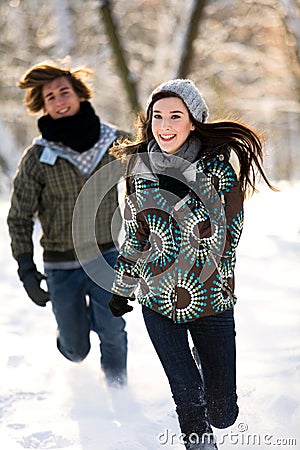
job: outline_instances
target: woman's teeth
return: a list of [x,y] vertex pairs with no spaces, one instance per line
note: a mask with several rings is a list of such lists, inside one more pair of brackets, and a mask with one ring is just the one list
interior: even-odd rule
[[160,135],[160,138],[163,140],[170,140],[176,136],[173,134],[169,135]]

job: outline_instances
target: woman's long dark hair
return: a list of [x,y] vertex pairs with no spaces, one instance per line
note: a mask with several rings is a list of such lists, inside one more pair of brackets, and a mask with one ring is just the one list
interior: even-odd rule
[[[207,152],[218,147],[226,147],[234,151],[239,161],[239,181],[244,197],[248,195],[252,195],[256,189],[257,179],[257,175],[260,175],[271,190],[277,191],[277,189],[271,184],[266,175],[263,168],[263,161],[264,157],[262,140],[256,132],[248,126],[237,121],[232,120],[218,121],[207,123],[203,123],[196,121],[190,114],[190,118],[196,129],[191,133],[201,141],[201,150]],[[138,116],[136,124],[136,138],[132,141],[127,139],[116,143],[113,147],[110,152],[115,158],[121,158],[136,153],[141,146],[147,145],[150,140],[154,139],[151,127],[153,105],[158,99],[177,96],[173,93],[162,92],[154,95],[146,116],[140,113]]]

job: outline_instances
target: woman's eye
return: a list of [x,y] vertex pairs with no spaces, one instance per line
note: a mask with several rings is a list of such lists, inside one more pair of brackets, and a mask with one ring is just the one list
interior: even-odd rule
[[174,119],[178,119],[181,117],[178,115],[172,115],[171,118]]
[[161,119],[161,115],[159,114],[154,114],[153,117],[155,119]]

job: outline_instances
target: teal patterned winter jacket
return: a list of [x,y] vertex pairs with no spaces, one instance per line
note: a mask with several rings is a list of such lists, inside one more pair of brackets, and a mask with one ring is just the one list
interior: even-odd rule
[[183,323],[195,320],[206,315],[214,315],[232,307],[236,301],[234,290],[234,271],[236,259],[236,250],[243,227],[243,195],[235,172],[229,160],[230,151],[227,147],[209,152],[202,156],[183,173],[188,193],[182,198],[171,196],[160,188],[158,176],[152,173],[146,153],[139,153],[136,157],[128,184],[124,215],[125,239],[119,255],[115,270],[114,292],[125,297],[136,297],[141,304],[171,319],[176,323]]

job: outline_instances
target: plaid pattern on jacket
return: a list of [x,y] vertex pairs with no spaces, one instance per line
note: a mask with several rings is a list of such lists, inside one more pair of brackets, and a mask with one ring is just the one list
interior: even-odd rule
[[[51,261],[72,260],[76,258],[72,236],[72,219],[74,207],[79,194],[87,181],[77,167],[64,158],[58,157],[53,165],[39,161],[45,147],[38,145],[32,145],[26,150],[20,162],[14,179],[10,210],[7,218],[10,234],[12,251],[14,258],[25,253],[33,253],[33,245],[32,236],[35,216],[40,220],[43,232],[40,242],[44,250],[44,261],[50,260],[46,256],[51,254]],[[117,188],[115,185],[104,197],[96,217],[94,226],[97,244],[105,244],[112,241],[111,230],[111,223],[113,215],[118,205]],[[103,186],[107,186],[107,180],[103,178],[111,176],[109,171],[104,171],[103,175],[97,178],[97,195],[102,196]],[[114,159],[108,153],[109,145],[103,157],[91,175]],[[117,132],[117,138],[123,133]],[[86,227],[91,225],[88,219]],[[83,237],[86,233],[82,228]],[[80,226],[84,226],[83,220]]]

